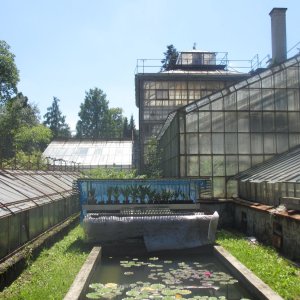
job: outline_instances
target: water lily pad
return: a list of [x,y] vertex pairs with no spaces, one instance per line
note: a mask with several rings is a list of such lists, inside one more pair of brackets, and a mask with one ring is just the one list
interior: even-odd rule
[[95,289],[99,289],[104,287],[104,285],[100,283],[93,283],[89,285],[90,288]]
[[140,291],[136,289],[133,289],[126,292],[126,294],[127,296],[131,296],[135,297],[139,295],[140,293]]
[[114,283],[106,283],[105,286],[105,288],[116,289],[118,288],[118,284]]
[[165,260],[164,262],[165,264],[169,264],[174,263],[170,260]]
[[161,291],[162,295],[169,296],[175,296],[177,294],[177,290],[175,289],[164,289]]
[[159,258],[157,257],[150,257],[149,260],[154,261],[159,260]]
[[138,261],[138,258],[134,258],[131,260],[135,261]]
[[187,295],[193,293],[191,291],[186,289],[181,289],[183,290],[177,290],[177,293],[183,295]]
[[101,294],[100,294],[96,292],[94,292],[86,294],[86,297],[90,299],[100,299],[102,297]]
[[124,272],[124,275],[128,275],[126,276],[132,275],[135,273],[133,272]]
[[151,288],[158,290],[164,289],[166,286],[163,284],[153,284],[152,283]]

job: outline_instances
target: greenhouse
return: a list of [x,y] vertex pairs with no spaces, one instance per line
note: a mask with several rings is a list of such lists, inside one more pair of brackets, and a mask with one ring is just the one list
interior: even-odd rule
[[273,206],[277,206],[281,204],[283,197],[296,198],[300,198],[300,148],[298,145],[295,149],[276,156],[264,163],[243,172],[235,176],[234,179],[238,181],[238,188],[240,197],[249,201],[254,201]]
[[78,194],[73,189],[73,183],[78,178],[79,174],[75,172],[47,171],[1,170],[0,175],[0,229],[0,260],[4,257],[28,242],[32,240],[42,233],[74,214],[79,212]]
[[62,159],[70,165],[79,163],[80,169],[103,167],[107,167],[109,168],[114,167],[122,169],[131,169],[133,162],[133,141],[123,141],[113,140],[109,141],[99,140],[69,140],[61,141],[57,140],[51,142],[43,153],[43,156],[51,158],[54,162],[53,163],[59,166]]
[[203,177],[207,176],[212,178],[213,192],[213,197],[230,197],[237,194],[237,185],[235,181],[229,181],[231,177],[254,166],[270,159],[275,155],[285,152],[300,144],[300,109],[299,86],[299,68],[300,56],[297,55],[282,63],[261,71],[248,78],[176,110],[169,115],[158,137],[163,153],[163,169],[165,177]]

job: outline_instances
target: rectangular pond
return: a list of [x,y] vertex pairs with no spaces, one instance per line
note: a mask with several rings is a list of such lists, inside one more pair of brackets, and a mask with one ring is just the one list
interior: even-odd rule
[[117,253],[124,249],[117,249],[120,251],[104,251],[101,261],[97,266],[86,286],[84,299],[161,299],[165,300],[174,299],[207,299],[211,300],[232,299],[255,299],[249,293],[220,261],[213,253],[212,247],[198,249],[167,251],[148,253],[143,251],[139,253],[133,246],[132,251],[123,251],[123,256]]

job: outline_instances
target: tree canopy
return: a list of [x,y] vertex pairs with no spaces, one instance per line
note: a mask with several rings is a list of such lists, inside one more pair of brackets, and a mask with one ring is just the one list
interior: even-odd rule
[[15,56],[14,54],[10,52],[10,46],[4,41],[0,39],[0,104],[2,104],[9,100],[11,97],[17,93],[17,84],[19,81],[19,72],[17,68],[14,60]]
[[[117,138],[121,138],[125,137],[124,132],[124,126],[129,126],[127,118],[125,119],[122,114],[123,112],[121,108],[109,108],[109,102],[106,97],[106,95],[100,88],[95,88],[91,89],[86,93],[84,101],[80,106],[80,111],[78,115],[80,119],[77,123],[76,127],[77,133],[77,137],[81,138],[104,139]],[[127,125],[123,124],[127,121]]]
[[172,44],[167,46],[167,51],[163,53],[165,58],[160,62],[163,64],[161,68],[161,72],[162,71],[172,70],[176,64],[177,59],[179,54],[175,47]]
[[61,111],[60,110],[58,102],[61,100],[57,99],[59,98],[53,97],[53,101],[51,106],[47,108],[47,112],[44,116],[45,121],[42,123],[45,125],[49,128],[50,128],[52,132],[53,138],[67,138],[71,137],[71,133],[70,128],[66,123],[65,120],[65,116],[63,116]]

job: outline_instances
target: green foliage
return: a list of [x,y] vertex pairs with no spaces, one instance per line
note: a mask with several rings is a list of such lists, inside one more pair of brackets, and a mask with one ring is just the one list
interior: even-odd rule
[[92,170],[84,171],[81,176],[87,178],[85,177],[96,179],[132,179],[136,178],[137,175],[136,170],[125,170],[106,168],[97,168]]
[[158,178],[162,176],[161,162],[162,160],[162,152],[158,145],[158,141],[155,137],[151,137],[147,144],[145,148],[145,165],[144,170],[146,175],[150,178]]
[[31,127],[39,125],[39,112],[36,106],[28,103],[28,98],[19,93],[15,98],[13,98],[6,102],[6,104],[1,107],[0,122],[0,156],[5,159],[10,158],[15,155],[15,136],[20,128],[24,126]]
[[15,135],[15,143],[16,149],[22,149],[22,151],[26,153],[31,154],[35,151],[43,151],[47,146],[50,142],[52,137],[52,131],[48,128],[43,125],[37,125],[31,127],[27,126],[23,126],[18,129]]
[[163,64],[160,71],[165,71],[172,70],[176,64],[177,59],[179,54],[175,47],[171,44],[172,45],[167,45],[167,51],[165,52],[164,53],[165,58],[160,62]]
[[44,116],[45,121],[42,123],[47,126],[51,129],[53,136],[53,138],[70,138],[71,136],[70,127],[65,122],[65,116],[63,116],[61,111],[60,110],[58,102],[61,101],[57,98],[55,97],[54,96],[53,101],[51,106],[47,108],[47,112]]
[[4,41],[0,39],[0,104],[8,101],[13,95],[17,93],[17,84],[19,81],[19,72],[14,61],[15,55],[10,52],[10,46]]
[[122,138],[123,132],[123,122],[122,109],[120,108],[110,108],[108,111],[108,123],[107,125],[108,129],[107,131],[103,133],[105,138]]
[[246,240],[245,237],[239,234],[234,234],[230,232],[223,230],[217,233],[217,242],[226,249],[268,285],[285,299],[299,299],[300,293],[300,270],[290,262],[282,257],[271,247],[251,243]]
[[60,241],[55,244],[49,249],[44,249],[35,261],[32,261],[27,269],[7,288],[0,294],[0,299],[30,299],[34,300],[47,299],[63,299],[88,255],[90,248],[84,241],[84,234],[80,225],[79,225],[74,229]]

